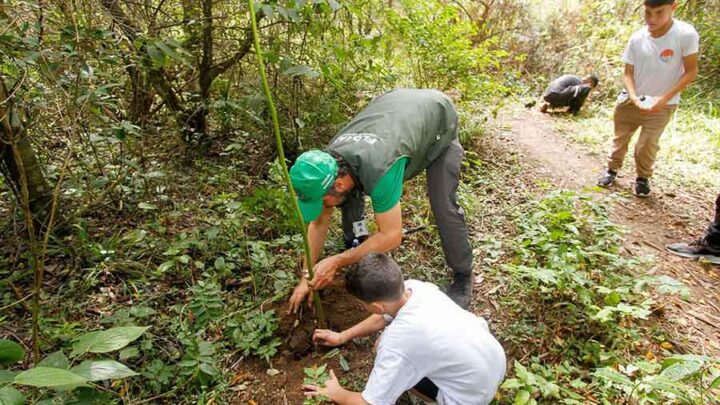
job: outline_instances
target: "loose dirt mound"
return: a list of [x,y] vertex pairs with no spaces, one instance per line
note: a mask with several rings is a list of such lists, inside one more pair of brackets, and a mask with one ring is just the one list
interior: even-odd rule
[[[322,358],[330,352],[328,348],[314,347],[311,341],[312,334],[316,326],[312,314],[304,313],[300,318],[287,314],[287,304],[282,302],[275,305],[275,311],[280,317],[280,329],[277,335],[283,337],[283,343],[277,356],[273,359],[272,368],[280,372],[268,371],[271,367],[262,360],[253,359],[241,360],[235,368],[243,370],[233,378],[232,387],[237,393],[232,403],[241,404],[255,403],[259,405],[290,404],[302,404],[303,396],[301,388],[304,377],[303,368],[327,364],[344,383],[357,381],[360,385],[353,388],[360,390],[372,366],[374,356],[373,349],[374,339],[369,338],[346,344],[340,348],[340,353],[328,358]],[[322,292],[322,299],[329,327],[336,331],[340,331],[356,324],[368,316],[362,305],[347,293],[341,283],[337,283]],[[350,367],[348,371],[344,371],[340,363],[341,356],[345,359]]]

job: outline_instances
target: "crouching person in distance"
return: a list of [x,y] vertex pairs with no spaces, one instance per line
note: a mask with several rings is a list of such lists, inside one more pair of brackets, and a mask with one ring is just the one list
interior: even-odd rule
[[578,114],[589,95],[597,86],[599,82],[599,77],[593,73],[583,78],[575,75],[564,75],[556,79],[548,86],[543,95],[544,103],[539,110],[544,113],[548,112],[548,109],[563,108],[567,107],[567,113]]
[[346,277],[346,289],[361,302],[372,315],[356,325],[342,332],[319,329],[314,332],[314,343],[329,346],[337,346],[384,329],[377,342],[374,366],[362,394],[343,389],[332,371],[325,387],[303,386],[307,396],[324,395],[339,404],[360,404],[383,405],[393,404],[406,391],[411,390],[425,400],[433,400],[442,405],[490,404],[506,372],[506,360],[503,348],[491,334],[485,320],[461,308],[432,284],[414,280],[403,281],[400,267],[386,254],[371,253],[362,258],[357,267],[347,271]]

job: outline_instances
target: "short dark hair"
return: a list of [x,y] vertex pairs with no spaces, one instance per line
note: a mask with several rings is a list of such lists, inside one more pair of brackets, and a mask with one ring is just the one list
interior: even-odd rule
[[401,298],[405,289],[401,270],[397,263],[388,255],[383,253],[369,253],[360,260],[359,264],[348,271],[345,276],[345,282],[347,291],[355,297],[366,303],[395,301]]
[[337,177],[340,177],[346,174],[351,174],[350,167],[348,163],[346,162],[341,154],[333,150],[327,150],[326,152],[330,154],[330,155],[334,157],[338,164],[338,168]]
[[599,77],[594,73],[591,74],[587,76],[590,80],[593,88],[597,87],[599,83]]
[[675,3],[675,0],[645,0],[644,3],[645,6],[656,7],[657,7],[665,5],[671,5]]

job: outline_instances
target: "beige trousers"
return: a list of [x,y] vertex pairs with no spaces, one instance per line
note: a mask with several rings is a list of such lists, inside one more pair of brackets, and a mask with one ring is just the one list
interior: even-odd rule
[[635,148],[634,155],[638,177],[650,178],[653,174],[654,166],[657,154],[660,149],[659,140],[671,118],[676,106],[667,106],[659,112],[649,113],[642,113],[632,102],[628,100],[616,106],[614,114],[614,139],[611,153],[608,158],[608,169],[618,171],[622,168],[630,140],[639,127],[641,127],[639,138]]

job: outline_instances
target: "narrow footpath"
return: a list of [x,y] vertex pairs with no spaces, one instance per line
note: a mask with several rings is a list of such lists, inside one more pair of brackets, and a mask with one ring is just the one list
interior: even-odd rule
[[627,231],[624,247],[628,254],[635,256],[652,256],[656,259],[650,274],[667,275],[683,282],[691,290],[688,301],[675,296],[664,299],[661,304],[666,312],[669,326],[693,344],[693,352],[720,355],[720,267],[676,257],[665,250],[666,245],[673,242],[691,240],[699,236],[710,219],[715,195],[692,195],[686,190],[657,189],[649,199],[636,198],[631,193],[634,176],[619,177],[617,183],[609,191],[594,187],[596,179],[604,167],[604,157],[585,152],[582,147],[564,138],[554,130],[553,117],[536,111],[538,110],[510,109],[498,117],[501,139],[507,140],[508,147],[517,148],[522,160],[531,162],[543,176],[557,188],[597,193],[598,197],[611,196],[610,202],[613,221],[625,227]]

